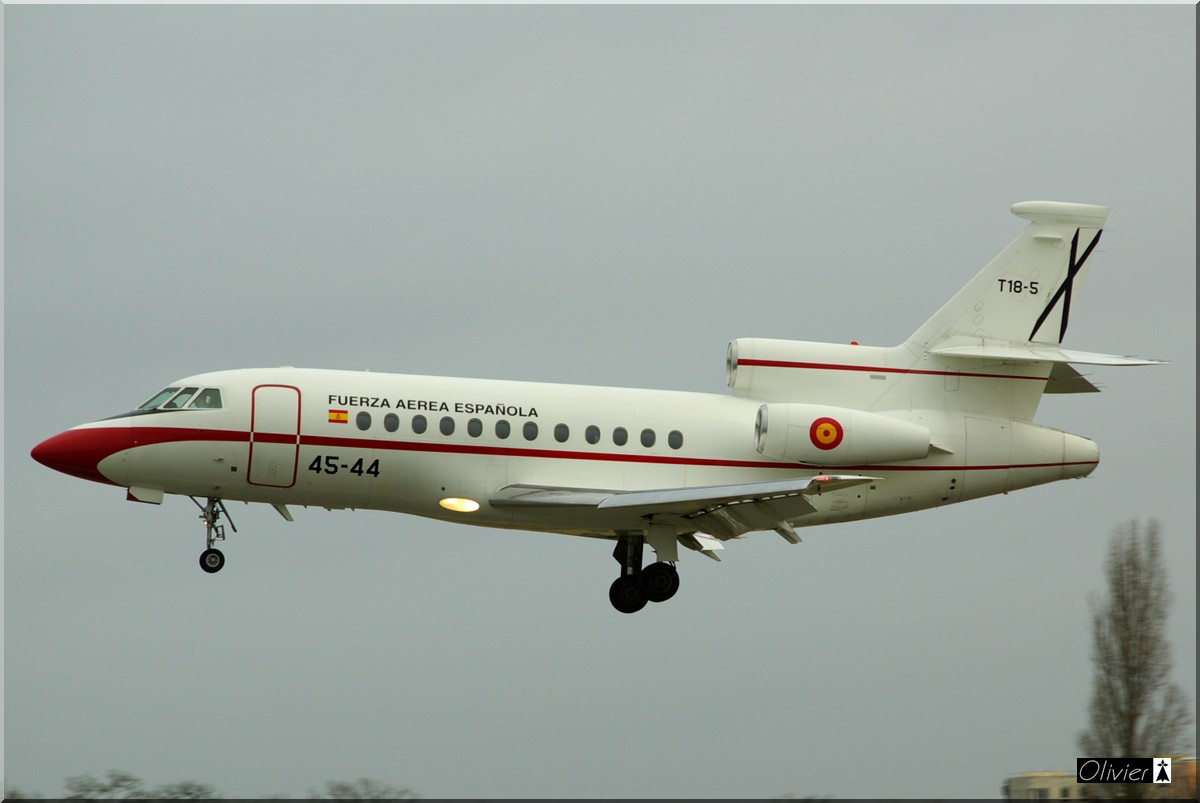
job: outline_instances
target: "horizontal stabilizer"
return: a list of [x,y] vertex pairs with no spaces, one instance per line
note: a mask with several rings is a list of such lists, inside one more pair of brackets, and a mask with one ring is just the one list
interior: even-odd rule
[[1165,361],[1125,356],[1086,352],[1063,349],[1054,344],[1031,344],[1025,345],[1012,345],[990,344],[946,347],[931,349],[930,353],[941,356],[992,359],[1021,362],[1036,362],[1069,363],[1114,366],[1129,366],[1165,364]]

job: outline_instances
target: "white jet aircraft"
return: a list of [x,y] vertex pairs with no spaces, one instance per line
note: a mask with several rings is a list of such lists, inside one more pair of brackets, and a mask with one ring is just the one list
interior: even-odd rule
[[[1071,364],[1142,365],[1161,361],[1065,350],[1060,345],[1108,213],[1107,207],[1057,202],[1024,202],[1010,210],[1030,223],[1017,238],[907,340],[893,348],[750,338],[729,343],[726,361],[731,395],[293,368],[243,369],[201,374],[173,382],[132,412],[68,429],[33,448],[34,459],[63,473],[127,489],[128,500],[159,504],[166,494],[187,495],[201,509],[206,546],[199,563],[210,574],[223,568],[225,500],[270,504],[290,522],[289,505],[388,510],[481,526],[553,532],[614,540],[620,574],[609,589],[612,606],[628,614],[676,594],[679,545],[717,559],[726,542],[754,531],[773,531],[798,544],[797,527],[904,513],[1090,474],[1099,462],[1094,441],[1032,422],[1042,394],[1097,391]],[[652,546],[658,561],[643,568],[643,545]]]

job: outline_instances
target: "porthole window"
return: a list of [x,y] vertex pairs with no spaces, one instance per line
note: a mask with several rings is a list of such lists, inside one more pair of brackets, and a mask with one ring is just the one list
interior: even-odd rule
[[538,426],[536,422],[531,421],[527,421],[524,425],[522,430],[524,438],[528,441],[532,441],[536,439],[538,435]]
[[425,416],[421,415],[415,415],[412,420],[412,428],[414,433],[419,434],[423,434],[427,429],[427,420]]
[[683,441],[683,437],[681,432],[677,430],[672,430],[668,436],[668,444],[670,448],[678,450],[682,447]]
[[467,428],[468,434],[472,437],[479,437],[482,433],[483,426],[481,420],[476,418],[473,418],[468,421]]
[[627,442],[628,438],[628,434],[626,429],[622,427],[618,427],[613,432],[613,442],[618,446],[624,446]]
[[455,420],[451,417],[447,416],[440,419],[439,428],[442,434],[447,436],[452,435],[455,429]]
[[601,433],[599,427],[590,424],[585,431],[585,438],[588,444],[596,444],[600,441]]
[[369,429],[371,425],[371,414],[365,411],[360,411],[356,416],[356,425],[359,429],[364,431]]
[[560,443],[563,443],[567,441],[569,437],[569,428],[566,424],[560,423],[555,426],[554,433],[555,440]]
[[390,413],[384,416],[384,426],[387,432],[396,432],[399,427],[399,417],[394,413]]
[[641,443],[644,447],[648,448],[653,447],[656,441],[656,435],[654,430],[648,428],[642,430],[640,437]]
[[510,424],[507,420],[501,419],[496,421],[495,430],[496,436],[501,439],[506,439],[510,436],[511,428]]

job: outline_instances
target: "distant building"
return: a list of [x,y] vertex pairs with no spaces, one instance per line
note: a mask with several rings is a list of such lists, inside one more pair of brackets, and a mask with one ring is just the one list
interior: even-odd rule
[[1075,773],[1057,771],[1024,772],[1007,779],[1002,788],[1004,798],[1008,800],[1084,800],[1083,785],[1077,783]]
[[1170,786],[1160,785],[1157,789],[1170,789],[1169,794],[1161,795],[1164,797],[1198,799],[1196,756],[1178,756],[1172,758],[1172,782]]
[[[1111,787],[1105,784],[1077,784],[1075,773],[1062,771],[1041,771],[1023,773],[1009,777],[1002,786],[1002,796],[1008,800],[1103,800],[1111,798]],[[1146,797],[1152,799],[1197,799],[1196,756],[1172,756],[1172,783],[1150,785],[1146,790]]]

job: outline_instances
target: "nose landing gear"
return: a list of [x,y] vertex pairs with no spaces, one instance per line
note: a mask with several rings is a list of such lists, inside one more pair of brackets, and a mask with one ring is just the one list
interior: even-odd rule
[[193,497],[189,497],[201,511],[199,518],[204,522],[206,529],[206,549],[201,554],[199,562],[202,569],[208,573],[215,573],[221,570],[225,564],[225,558],[222,552],[213,546],[216,541],[225,541],[225,530],[224,525],[218,523],[223,514],[228,520],[233,532],[238,532],[221,499],[209,497],[206,504],[202,505]]

